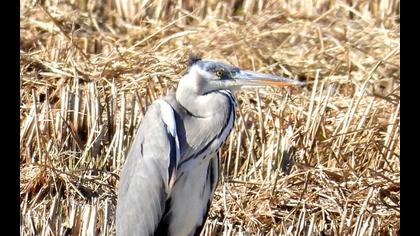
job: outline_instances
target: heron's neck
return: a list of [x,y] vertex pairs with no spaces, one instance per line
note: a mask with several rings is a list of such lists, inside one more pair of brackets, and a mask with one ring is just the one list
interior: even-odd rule
[[206,118],[214,117],[215,115],[219,114],[226,112],[226,102],[227,104],[226,96],[222,94],[216,92],[212,92],[203,94],[202,91],[197,90],[196,88],[200,88],[200,85],[194,84],[189,81],[188,82],[188,78],[183,78],[180,82],[177,89],[176,94],[176,98],[180,105],[192,115],[197,117]]

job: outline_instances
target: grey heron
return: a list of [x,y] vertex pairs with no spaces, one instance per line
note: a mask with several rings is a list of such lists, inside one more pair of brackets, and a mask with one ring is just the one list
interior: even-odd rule
[[191,58],[189,64],[188,71],[180,80],[176,91],[155,101],[149,108],[142,120],[122,170],[118,194],[116,216],[116,231],[118,236],[145,235],[167,235],[176,236],[199,235],[205,222],[211,202],[220,174],[220,159],[218,151],[228,136],[234,124],[236,103],[231,91],[245,87],[299,85],[304,84],[298,81],[274,75],[245,70],[216,60],[203,60],[199,58]]

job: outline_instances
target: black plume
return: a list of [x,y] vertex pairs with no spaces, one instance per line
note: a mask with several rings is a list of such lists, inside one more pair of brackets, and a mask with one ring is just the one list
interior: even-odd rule
[[199,61],[203,60],[202,59],[202,58],[196,55],[192,54],[189,56],[189,61],[188,65],[189,67],[193,65]]

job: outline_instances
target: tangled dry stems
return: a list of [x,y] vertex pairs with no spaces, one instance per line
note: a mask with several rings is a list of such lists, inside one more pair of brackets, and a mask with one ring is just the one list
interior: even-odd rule
[[185,71],[189,53],[199,54],[206,58],[219,58],[241,67],[299,78],[309,83],[305,88],[267,89],[238,92],[237,122],[230,137],[222,149],[223,171],[203,235],[312,235],[399,235],[400,204],[399,199],[400,172],[399,57],[399,1],[360,1],[353,5],[338,1],[290,1],[285,3],[256,1],[180,1],[176,3],[162,1],[131,3],[123,0],[107,1],[64,1],[50,0],[39,4],[21,0],[21,157],[21,235],[106,235],[115,233],[114,212],[119,173],[136,129],[149,104],[175,87],[178,79]]

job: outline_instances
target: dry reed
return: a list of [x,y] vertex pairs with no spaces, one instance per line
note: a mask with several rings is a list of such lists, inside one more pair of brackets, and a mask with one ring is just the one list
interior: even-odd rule
[[60,0],[31,1],[21,0],[20,56],[21,72],[21,110],[20,157],[21,235],[113,235],[115,231],[114,215],[118,177],[133,135],[147,108],[155,99],[174,89],[180,76],[185,72],[188,55],[193,52],[207,58],[219,58],[241,67],[296,77],[309,82],[305,88],[265,89],[238,92],[237,121],[230,137],[222,149],[223,173],[213,201],[203,235],[399,235],[400,225],[400,102],[399,97],[400,45],[399,0],[353,1],[264,1],[256,0],[198,1]]

